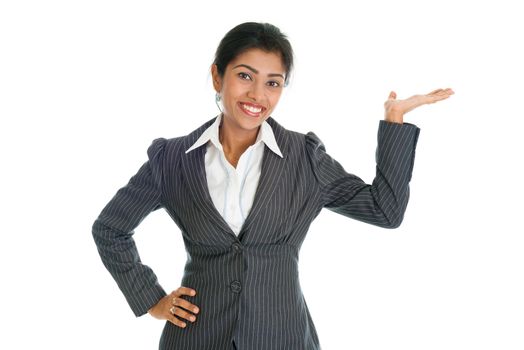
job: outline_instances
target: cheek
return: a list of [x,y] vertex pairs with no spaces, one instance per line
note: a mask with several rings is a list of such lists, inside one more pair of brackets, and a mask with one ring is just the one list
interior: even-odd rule
[[243,92],[242,88],[239,86],[234,84],[230,84],[227,88],[223,90],[224,95],[227,101],[233,102],[239,98],[239,96],[241,96]]
[[270,102],[272,106],[276,106],[279,101],[281,96],[281,92],[277,92],[279,93],[273,93],[270,97]]

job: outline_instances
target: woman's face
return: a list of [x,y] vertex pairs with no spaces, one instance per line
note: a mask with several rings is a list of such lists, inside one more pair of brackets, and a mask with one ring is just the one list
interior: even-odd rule
[[213,83],[216,91],[221,95],[225,120],[231,127],[248,131],[256,131],[263,121],[269,117],[279,101],[284,86],[285,70],[280,55],[276,53],[269,53],[259,49],[251,49],[239,55],[227,65],[223,77],[219,77],[216,65],[212,66]]

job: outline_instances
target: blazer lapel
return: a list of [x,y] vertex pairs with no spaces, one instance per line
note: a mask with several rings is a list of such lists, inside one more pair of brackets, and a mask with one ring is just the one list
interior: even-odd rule
[[[213,202],[208,189],[205,167],[205,155],[206,147],[203,145],[183,155],[182,166],[183,176],[186,182],[191,198],[196,205],[203,213],[207,217],[219,228],[236,238],[235,234],[216,208]],[[215,118],[207,122],[188,136],[183,151],[190,147],[207,128],[214,122]]]
[[285,174],[287,151],[287,139],[285,135],[286,130],[282,127],[271,117],[266,120],[271,126],[277,143],[283,156],[282,158],[269,149],[267,145],[265,145],[264,153],[261,166],[261,173],[254,199],[252,207],[245,221],[239,234],[240,241],[244,235],[244,231],[251,227],[263,210],[267,205],[276,191],[275,191]]
[[[273,152],[265,145],[264,153],[261,166],[261,173],[254,199],[252,207],[245,221],[237,239],[241,240],[246,229],[253,225],[256,219],[261,213],[274,194],[277,187],[285,174],[285,169],[287,153],[287,139],[285,135],[286,130],[282,127],[271,117],[266,120],[271,126],[277,143],[282,153],[283,158]],[[182,156],[182,168],[183,176],[188,186],[193,201],[198,207],[217,227],[231,235],[236,239],[236,235],[218,211],[213,202],[208,189],[205,167],[205,153],[206,147],[203,145]],[[191,133],[186,139],[183,152],[190,147],[207,128],[214,122],[214,118]]]

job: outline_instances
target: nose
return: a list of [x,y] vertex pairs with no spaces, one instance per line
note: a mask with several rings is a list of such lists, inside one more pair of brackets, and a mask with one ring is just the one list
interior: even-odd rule
[[248,97],[256,101],[260,102],[264,97],[265,93],[264,89],[264,85],[260,83],[253,83],[247,93]]

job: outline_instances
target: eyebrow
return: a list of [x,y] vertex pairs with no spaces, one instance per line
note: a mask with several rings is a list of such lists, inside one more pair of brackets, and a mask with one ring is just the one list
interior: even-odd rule
[[[248,65],[244,64],[240,64],[232,68],[234,69],[240,67],[244,67],[250,70],[256,74],[260,73],[259,72],[259,71],[252,67]],[[283,79],[285,79],[283,75],[278,73],[272,73],[268,74],[268,77],[280,77]]]

